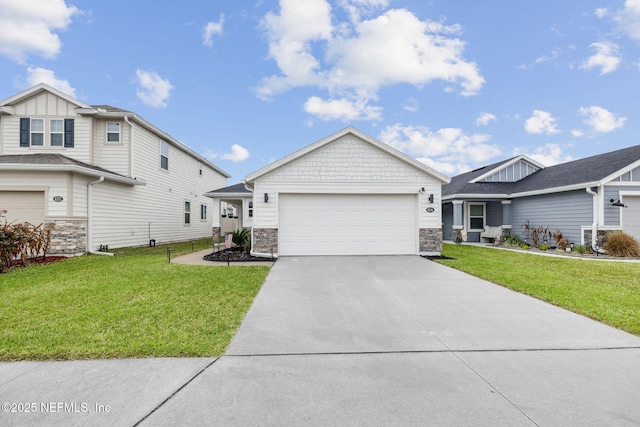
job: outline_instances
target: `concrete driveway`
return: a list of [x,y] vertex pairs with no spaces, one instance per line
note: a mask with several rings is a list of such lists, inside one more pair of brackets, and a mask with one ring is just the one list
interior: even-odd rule
[[0,396],[3,402],[89,403],[89,411],[26,414],[0,413],[0,425],[133,425],[156,426],[193,425],[335,425],[612,426],[640,425],[640,338],[418,257],[323,257],[281,258],[275,265],[225,355],[220,358],[58,362],[0,363]]
[[143,425],[380,425],[569,426],[636,425],[640,423],[640,338],[418,257],[317,257],[283,258],[276,263],[225,355],[146,419]]

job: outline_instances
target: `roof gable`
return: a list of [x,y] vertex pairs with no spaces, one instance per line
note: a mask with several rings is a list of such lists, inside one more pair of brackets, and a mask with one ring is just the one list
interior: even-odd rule
[[0,101],[0,107],[7,106],[14,106],[42,93],[43,92],[48,92],[70,103],[75,105],[79,108],[89,108],[89,106],[74,98],[44,83],[39,84],[19,93],[4,100]]
[[[449,182],[449,178],[426,165],[363,133],[352,127],[348,127],[340,131],[270,164],[246,177],[244,181],[250,183],[259,178],[276,179],[284,177],[295,171],[298,178],[303,171],[302,179],[314,180],[321,174],[324,179],[343,180],[348,176],[347,171],[356,171],[358,180],[370,180],[393,179],[394,167],[382,171],[374,159],[385,160],[394,164],[396,173],[400,168],[410,169],[414,174],[428,175],[443,183]],[[373,160],[363,159],[361,154],[366,151],[369,159],[373,156]],[[383,176],[385,172],[389,172],[389,176]]]
[[498,167],[489,170],[481,175],[470,181],[471,183],[480,182],[516,182],[540,170],[545,168],[545,166],[523,155],[515,157],[503,163]]

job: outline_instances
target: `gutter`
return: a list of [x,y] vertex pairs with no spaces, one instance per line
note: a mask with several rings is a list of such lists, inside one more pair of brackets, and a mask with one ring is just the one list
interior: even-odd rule
[[94,251],[92,248],[92,204],[93,192],[92,190],[94,185],[104,182],[104,176],[101,176],[100,179],[91,182],[87,184],[88,199],[87,212],[87,252],[91,254],[100,255],[112,256],[115,254],[106,252]]
[[596,248],[597,239],[598,221],[598,214],[599,210],[598,207],[598,193],[593,191],[590,187],[586,187],[585,189],[587,193],[593,196],[593,211],[592,215],[593,217],[592,228],[591,247]]

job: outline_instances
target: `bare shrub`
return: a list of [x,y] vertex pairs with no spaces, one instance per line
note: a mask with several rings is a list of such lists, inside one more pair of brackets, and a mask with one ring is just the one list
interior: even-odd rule
[[615,231],[608,234],[606,238],[606,241],[602,247],[607,251],[607,254],[616,257],[640,257],[640,244],[634,237],[627,234],[622,231]]

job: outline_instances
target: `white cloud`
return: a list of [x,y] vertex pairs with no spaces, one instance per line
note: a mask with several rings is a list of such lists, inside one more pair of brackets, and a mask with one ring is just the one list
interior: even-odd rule
[[537,58],[536,59],[534,63],[539,64],[555,59],[561,55],[562,51],[561,49],[557,48],[554,48],[549,56],[544,55]]
[[324,100],[318,97],[314,96],[308,99],[304,105],[304,110],[310,114],[318,117],[323,120],[339,120],[345,122],[360,120],[376,120],[380,118],[382,109],[381,107],[369,106],[366,101],[358,100],[353,101],[345,98],[329,100]]
[[237,144],[233,144],[231,148],[231,153],[221,155],[220,158],[231,161],[235,163],[241,162],[247,159],[250,155],[249,151],[245,148]]
[[572,136],[576,138],[579,138],[584,136],[584,132],[582,130],[576,129],[572,129],[571,132]]
[[623,8],[616,12],[614,19],[618,25],[619,30],[630,38],[636,41],[640,41],[640,0],[626,0]]
[[603,18],[607,16],[609,14],[609,10],[606,8],[598,8],[594,11],[594,15],[599,18]]
[[513,153],[516,155],[524,154],[533,159],[546,166],[550,166],[574,160],[572,157],[563,153],[561,147],[557,144],[547,144],[543,146],[535,148],[533,152],[528,152],[522,148],[516,148]]
[[223,27],[225,18],[222,13],[218,22],[212,21],[207,23],[203,30],[203,45],[210,47],[213,45],[213,37],[223,33]]
[[35,86],[41,83],[44,83],[72,97],[76,98],[76,91],[68,81],[58,78],[52,70],[38,67],[28,67],[27,70],[28,74],[25,82],[27,87]]
[[484,163],[488,160],[501,154],[501,150],[497,146],[488,144],[489,135],[479,134],[473,134],[469,135],[459,128],[444,128],[434,132],[427,127],[396,125],[386,127],[380,132],[379,139],[383,141],[441,172],[450,175],[456,175]]
[[593,43],[589,46],[597,51],[596,52],[578,67],[587,70],[594,68],[600,68],[600,75],[602,75],[615,71],[621,63],[621,59],[619,56],[619,46],[615,43],[607,41]]
[[583,121],[596,133],[608,133],[624,126],[624,122],[628,119],[625,117],[618,117],[614,114],[604,108],[597,106],[592,106],[588,107],[581,107],[579,110],[579,114],[587,118]]
[[[328,91],[323,103],[331,103],[337,99],[348,99],[353,105],[365,105],[371,100],[377,99],[380,88],[401,84],[411,84],[419,88],[434,81],[444,81],[447,90],[458,87],[463,96],[476,94],[485,83],[476,64],[465,60],[463,54],[466,43],[459,38],[460,26],[448,26],[428,20],[422,21],[412,13],[404,9],[391,9],[372,19],[361,20],[362,14],[370,14],[388,5],[387,0],[343,0],[338,4],[347,10],[350,22],[338,22],[327,0],[310,0],[303,2],[292,0],[281,0],[279,13],[268,13],[261,22],[269,41],[269,56],[276,61],[281,74],[265,77],[256,91],[260,98],[269,99],[278,94],[297,87],[309,86]],[[315,98],[312,103],[319,104]]]
[[403,109],[409,112],[417,112],[419,108],[419,101],[416,99],[412,98],[407,100],[406,101],[402,106]]
[[167,106],[167,101],[170,96],[171,92],[174,88],[170,83],[168,79],[161,78],[157,73],[138,69],[136,70],[137,82],[140,87],[136,93],[138,97],[144,104],[158,108]]
[[560,132],[556,127],[556,119],[552,117],[550,113],[544,111],[538,110],[534,110],[532,117],[531,117],[525,121],[525,129],[528,134],[555,134]]
[[74,15],[81,13],[76,7],[67,5],[64,0],[0,0],[0,53],[17,62],[24,63],[28,54],[36,54],[46,58],[55,57],[60,51],[62,44],[56,32],[63,31],[68,27]]
[[479,115],[475,122],[476,126],[484,126],[488,125],[491,121],[495,121],[497,120],[496,116],[490,113],[484,112]]

